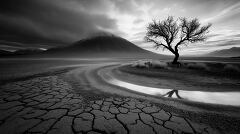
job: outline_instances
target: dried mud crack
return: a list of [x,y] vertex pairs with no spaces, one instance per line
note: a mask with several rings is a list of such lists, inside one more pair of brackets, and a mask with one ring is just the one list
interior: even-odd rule
[[44,76],[18,81],[8,83],[0,86],[0,130],[1,134],[31,133],[54,134],[74,134],[78,133],[89,134],[101,133],[106,134],[114,133],[125,134],[145,134],[168,133],[172,134],[179,133],[188,133],[199,134],[218,133],[218,131],[205,124],[194,122],[187,118],[165,110],[160,106],[153,103],[132,97],[103,93],[99,94],[101,91],[95,92],[95,89],[92,89],[88,82],[87,78],[81,78],[80,74],[87,72],[81,71],[77,74],[70,76],[79,79],[77,86],[73,83],[65,79],[65,75],[56,74],[49,76]]

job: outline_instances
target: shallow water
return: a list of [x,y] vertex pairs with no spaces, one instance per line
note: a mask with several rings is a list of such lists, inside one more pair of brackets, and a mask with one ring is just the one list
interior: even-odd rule
[[134,84],[122,81],[112,77],[113,76],[105,75],[103,78],[109,83],[117,86],[126,88],[131,90],[134,91],[150,95],[161,96],[175,98],[179,99],[183,99],[193,101],[207,103],[218,104],[227,105],[240,106],[240,92],[213,92],[193,91],[180,90],[168,89],[158,88],[143,86]]

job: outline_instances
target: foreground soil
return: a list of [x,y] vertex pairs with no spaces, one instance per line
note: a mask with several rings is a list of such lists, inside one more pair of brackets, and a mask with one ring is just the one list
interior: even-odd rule
[[163,110],[161,107],[155,106],[148,102],[144,102],[140,100],[132,98],[104,96],[95,97],[97,94],[86,95],[74,92],[70,84],[66,82],[58,76],[48,76],[46,77],[34,78],[29,80],[21,81],[7,84],[1,87],[1,101],[0,105],[1,113],[0,131],[2,134],[19,133],[65,133],[63,134],[72,133],[179,133],[183,132],[188,133],[211,133],[215,131],[207,126],[194,123],[187,119]]
[[[92,133],[127,133],[137,134],[164,133],[239,133],[239,128],[232,129],[227,126],[221,128],[221,125],[215,127],[203,122],[194,120],[198,115],[193,117],[187,116],[189,113],[181,114],[164,105],[157,104],[147,99],[142,99],[141,95],[122,90],[116,87],[112,87],[103,82],[101,84],[97,83],[97,71],[88,68],[100,68],[104,65],[93,67],[87,67],[89,70],[80,67],[73,70],[67,70],[40,75],[28,77],[21,80],[8,81],[0,86],[0,132],[3,134],[28,133],[55,133],[59,134]],[[225,121],[236,127],[238,122],[234,122]],[[165,100],[156,100],[160,103],[165,103]],[[219,121],[226,118],[219,117]],[[146,98],[150,97],[142,95]]]

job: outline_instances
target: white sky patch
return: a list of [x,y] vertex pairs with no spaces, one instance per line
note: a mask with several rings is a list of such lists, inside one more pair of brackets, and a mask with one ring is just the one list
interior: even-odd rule
[[[141,5],[135,7],[137,7],[136,11],[137,10],[138,10],[142,12],[142,14],[134,15],[136,14],[128,14],[122,13],[118,11],[113,9],[110,11],[108,13],[111,18],[113,18],[117,20],[118,29],[125,32],[127,34],[123,37],[131,41],[133,41],[136,37],[136,33],[144,32],[146,29],[146,25],[149,21],[151,17],[147,14],[149,12],[147,12],[150,7],[146,5]],[[137,20],[141,20],[141,22],[139,23],[133,23]],[[143,35],[140,39],[142,40],[144,36]],[[139,39],[139,37],[138,36],[138,41]],[[137,43],[136,45],[138,45]]]

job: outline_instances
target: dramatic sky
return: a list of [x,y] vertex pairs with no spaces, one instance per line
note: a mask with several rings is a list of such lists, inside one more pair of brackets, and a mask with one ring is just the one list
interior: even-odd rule
[[149,50],[161,53],[168,53],[161,50],[155,50],[152,48],[153,44],[144,42],[144,38],[147,24],[152,21],[152,19],[160,20],[165,19],[169,14],[176,18],[181,17],[186,17],[190,19],[198,17],[202,24],[212,23],[213,25],[210,30],[209,38],[206,42],[190,45],[181,49],[181,54],[199,54],[218,49],[228,48],[236,46],[240,46],[240,0],[154,0],[0,0],[0,49],[12,50],[24,48],[46,48],[68,44],[86,37],[100,33],[103,31],[112,33],[127,39],[137,45]]

